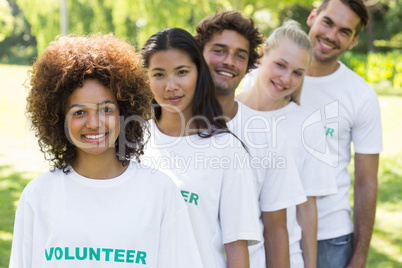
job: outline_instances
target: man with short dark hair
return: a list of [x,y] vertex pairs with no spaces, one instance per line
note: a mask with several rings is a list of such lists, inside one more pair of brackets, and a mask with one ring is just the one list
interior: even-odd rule
[[237,11],[226,11],[224,12],[219,12],[212,16],[204,19],[196,27],[197,33],[195,37],[204,55],[206,61],[210,68],[216,87],[216,94],[221,105],[225,115],[232,119],[237,111],[237,102],[234,101],[235,91],[243,78],[252,69],[257,68],[257,60],[261,57],[256,49],[264,42],[264,35],[256,28],[252,19],[243,17],[241,13]]
[[[360,31],[364,29],[367,24],[369,18],[367,10],[362,0],[324,0],[318,9],[312,10],[306,22],[310,27],[309,35],[313,48],[313,59],[307,70],[301,97],[301,106],[313,112],[321,109],[321,116],[326,132],[338,186],[338,194],[317,199],[318,219],[318,257],[317,268],[365,267],[375,218],[377,190],[377,175],[379,159],[379,154],[382,150],[382,136],[380,110],[377,96],[373,88],[360,77],[338,60],[345,51],[354,47],[357,42]],[[351,212],[348,193],[352,181],[346,168],[351,160],[350,145],[352,141],[354,145],[355,157],[354,207],[354,227],[351,220]]]
[[[250,267],[254,268],[269,267],[289,267],[289,240],[286,224],[286,208],[300,204],[306,200],[302,185],[291,153],[287,148],[281,134],[276,133],[271,122],[261,121],[259,116],[254,111],[235,100],[235,91],[241,81],[250,70],[257,67],[257,61],[260,57],[257,50],[264,40],[262,33],[256,28],[252,19],[243,17],[239,11],[224,11],[204,19],[197,26],[197,33],[195,37],[202,51],[215,83],[217,97],[227,121],[230,130],[244,142],[249,151],[254,164],[258,161],[260,165],[254,166],[257,174],[257,180],[256,184],[259,197],[261,212],[261,226],[265,226],[263,234],[265,241],[249,247],[250,259]],[[260,161],[274,155],[277,160],[286,159],[286,168],[279,168],[273,164],[268,167],[262,165]]]

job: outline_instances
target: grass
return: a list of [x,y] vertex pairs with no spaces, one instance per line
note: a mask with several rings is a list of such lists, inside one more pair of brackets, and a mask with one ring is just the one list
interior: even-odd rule
[[48,168],[45,163],[37,145],[35,137],[29,129],[25,115],[25,105],[26,89],[22,84],[28,79],[28,67],[0,65],[0,79],[1,83],[0,94],[0,168],[0,268],[8,267],[12,238],[13,227],[15,211],[17,206],[20,195],[25,186],[30,180],[46,170]]
[[27,91],[23,84],[28,80],[28,67],[4,65],[0,65],[0,79],[1,83],[0,94],[0,110],[1,114],[0,119],[0,150],[0,165],[5,164],[9,164],[13,165],[13,169],[20,172],[33,171],[43,172],[47,167],[39,150],[35,137],[29,130],[29,126],[26,119],[25,112],[25,102]]
[[[8,267],[11,244],[15,210],[22,190],[30,180],[48,169],[48,165],[44,161],[34,136],[29,130],[24,112],[25,108],[26,89],[22,84],[28,79],[28,67],[0,65],[0,79],[1,83],[0,94],[0,199],[0,268]],[[372,268],[402,267],[402,209],[402,179],[402,142],[399,137],[402,132],[402,97],[386,94],[380,97],[383,123],[384,139],[384,150],[380,158],[378,203],[376,220],[367,267]],[[352,164],[350,170],[353,174]]]
[[402,156],[383,156],[380,162],[379,177],[379,189],[377,201],[377,205],[376,220],[369,254],[368,267],[379,267],[383,268],[390,267],[402,267],[402,211],[400,210],[402,202],[402,183],[400,179],[402,178]]
[[30,180],[32,178],[37,175],[17,172],[13,170],[12,166],[6,165],[2,165],[0,168],[0,267],[8,267],[12,238],[13,227],[14,219],[13,215],[14,215],[20,195],[25,186]]

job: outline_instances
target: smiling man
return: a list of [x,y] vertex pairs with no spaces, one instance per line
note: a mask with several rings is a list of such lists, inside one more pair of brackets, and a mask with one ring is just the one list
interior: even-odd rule
[[232,95],[244,76],[248,68],[249,50],[249,41],[239,33],[233,30],[223,30],[222,32],[216,33],[211,41],[205,44],[204,51],[204,56],[212,72],[218,95],[223,95],[227,96]]
[[238,106],[235,100],[235,91],[243,78],[250,70],[257,68],[257,61],[260,57],[256,49],[263,43],[264,38],[261,32],[255,27],[252,19],[243,17],[240,12],[234,11],[227,11],[218,13],[201,21],[197,26],[197,33],[195,37],[203,53],[205,59],[210,68],[215,84],[216,90],[216,94],[221,105],[225,116],[227,116],[231,119],[236,115]]
[[[253,163],[263,163],[268,156],[275,156],[274,161],[269,161],[269,165],[252,165],[257,175],[256,185],[261,210],[260,225],[265,227],[263,233],[265,241],[258,244],[249,246],[250,264],[251,268],[272,267],[281,267],[285,268],[290,266],[289,255],[289,238],[286,223],[286,208],[291,207],[306,201],[302,185],[291,153],[282,137],[280,130],[276,130],[276,122],[265,120],[255,111],[235,100],[235,91],[241,81],[250,70],[256,68],[257,62],[260,56],[257,50],[264,40],[262,33],[255,27],[252,19],[243,17],[241,13],[236,11],[225,11],[206,18],[197,25],[197,33],[195,37],[203,53],[204,58],[209,66],[215,85],[217,99],[221,106],[229,128],[246,146],[251,156]],[[274,164],[286,162],[285,167]]]
[[[310,26],[309,37],[313,47],[313,60],[307,71],[301,97],[301,106],[313,112],[320,110],[322,121],[326,130],[328,142],[338,186],[338,194],[317,199],[318,219],[318,254],[317,267],[333,268],[348,267],[365,267],[372,233],[375,216],[377,191],[377,176],[379,157],[382,147],[382,136],[380,110],[377,96],[373,88],[360,77],[337,59],[346,51],[353,48],[357,42],[359,34],[366,26],[369,18],[367,9],[362,0],[324,0],[318,9],[312,10],[306,22]],[[351,219],[351,210],[348,193],[352,179],[346,169],[351,160],[351,141],[354,145],[355,168],[353,225]]]

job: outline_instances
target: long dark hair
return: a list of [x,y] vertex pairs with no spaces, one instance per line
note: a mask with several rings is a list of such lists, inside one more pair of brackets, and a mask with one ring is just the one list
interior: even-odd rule
[[[187,53],[197,68],[198,74],[192,110],[192,115],[198,134],[202,137],[209,137],[219,132],[229,132],[224,118],[222,109],[215,95],[215,86],[207,64],[204,59],[201,51],[192,35],[186,31],[180,28],[168,28],[154,34],[147,40],[141,51],[145,67],[148,68],[152,56],[157,52],[172,49],[178,49]],[[154,114],[156,121],[161,117],[161,108],[154,99],[153,102],[156,106]],[[205,120],[210,123],[210,128]]]

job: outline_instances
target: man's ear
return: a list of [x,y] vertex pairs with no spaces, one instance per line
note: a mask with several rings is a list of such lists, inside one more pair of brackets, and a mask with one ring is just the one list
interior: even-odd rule
[[307,19],[307,25],[311,27],[312,26],[317,15],[317,9],[313,9],[310,13]]
[[359,36],[360,35],[356,35],[356,37],[355,35],[351,43],[348,47],[348,49],[352,49],[357,43]]

